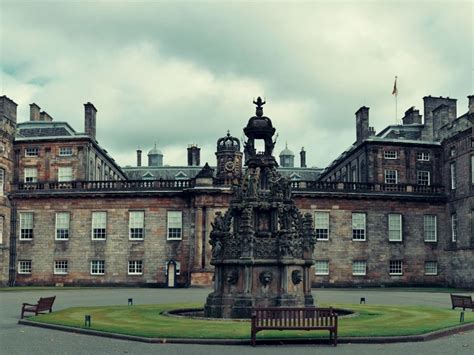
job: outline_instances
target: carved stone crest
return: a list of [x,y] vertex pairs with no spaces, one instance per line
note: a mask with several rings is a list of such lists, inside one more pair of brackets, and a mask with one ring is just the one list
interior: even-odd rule
[[301,283],[302,279],[302,274],[300,270],[294,270],[291,275],[292,281],[294,285]]
[[239,277],[239,274],[237,270],[233,269],[228,271],[225,276],[226,282],[231,285],[236,285]]

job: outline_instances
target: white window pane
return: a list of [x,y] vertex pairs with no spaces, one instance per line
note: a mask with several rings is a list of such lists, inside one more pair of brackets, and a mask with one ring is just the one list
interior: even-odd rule
[[389,240],[392,241],[401,241],[402,239],[402,218],[401,214],[389,214],[388,216],[389,230]]
[[318,275],[328,275],[329,273],[329,261],[325,260],[327,261],[316,261],[315,264],[315,274]]
[[354,261],[352,267],[352,271],[353,275],[366,275],[366,261]]
[[73,180],[72,167],[59,167],[58,170],[58,181],[61,182],[66,182],[71,181]]

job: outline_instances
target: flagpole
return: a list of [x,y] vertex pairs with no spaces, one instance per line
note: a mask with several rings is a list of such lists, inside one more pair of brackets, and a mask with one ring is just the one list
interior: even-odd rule
[[392,94],[393,95],[395,96],[395,122],[398,126],[398,95],[397,80],[397,76],[395,76],[395,79]]

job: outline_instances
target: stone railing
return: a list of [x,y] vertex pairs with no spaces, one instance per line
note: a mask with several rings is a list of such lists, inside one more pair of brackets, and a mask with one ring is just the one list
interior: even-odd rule
[[328,182],[306,181],[291,181],[292,190],[296,192],[301,191],[312,191],[357,192],[373,192],[396,193],[436,194],[443,194],[445,190],[443,186],[437,185],[425,186],[427,185],[405,184],[394,184],[372,183],[342,182]]
[[[191,188],[195,186],[194,180],[125,180],[121,181],[88,181],[54,182],[20,183],[13,185],[13,192],[38,191],[142,191],[147,190],[151,191],[180,190]],[[291,184],[293,192],[330,192],[363,193],[371,192],[392,193],[423,194],[442,194],[446,191],[443,186],[437,185],[427,186],[423,185],[401,184],[361,183],[349,182],[328,182],[306,181],[292,181]],[[228,179],[214,179],[214,186],[230,186],[236,180]]]
[[82,181],[60,182],[19,183],[13,186],[13,191],[21,192],[24,191],[64,190],[87,191],[129,191],[152,190],[181,190],[187,188],[193,187],[193,182],[190,180],[124,180],[122,181]]

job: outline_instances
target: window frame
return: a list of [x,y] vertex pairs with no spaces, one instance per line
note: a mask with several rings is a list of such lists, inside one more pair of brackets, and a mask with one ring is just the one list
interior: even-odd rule
[[[394,169],[385,169],[384,172],[384,183],[387,184],[392,184],[390,185],[398,184],[399,180],[398,175],[398,170]],[[393,172],[395,173],[394,177],[391,177],[387,175],[390,173],[391,173]],[[388,182],[389,178],[390,180],[394,179],[395,182]]]
[[[403,260],[390,260],[389,263],[389,275],[392,276],[399,276],[403,275]],[[400,272],[397,271],[397,272],[392,271],[392,263],[399,263],[400,265],[399,270],[400,268]],[[394,265],[393,267],[394,269],[396,265]],[[398,267],[397,268],[398,270]]]
[[39,155],[39,147],[26,147],[24,152],[24,156],[27,157],[38,157]]
[[[127,275],[137,276],[138,275],[143,275],[143,260],[128,260]],[[135,270],[136,271],[132,271],[130,269]],[[138,270],[139,269],[139,271],[137,271],[136,270]],[[138,267],[139,264],[139,268]]]
[[[143,240],[145,235],[145,211],[143,210],[130,210],[129,213],[129,229],[128,227],[129,235],[129,240]],[[132,222],[136,222],[132,216],[139,214],[139,213],[142,215],[141,220],[141,228],[139,227],[132,227]],[[141,236],[139,237],[132,236],[136,233],[141,234]],[[141,233],[137,233],[140,231],[135,231],[139,229],[141,229]],[[131,230],[134,229],[134,231]]]
[[[403,240],[403,218],[401,213],[389,213],[387,216],[389,242],[402,242]],[[393,229],[392,220],[394,218],[397,217],[398,219],[398,228]],[[395,240],[392,236],[393,232],[398,232],[398,236]]]
[[[429,276],[438,276],[438,262],[434,260],[428,260],[430,261],[425,261],[424,270],[424,275]],[[435,266],[434,270],[435,270],[434,272],[430,272],[426,271],[429,269],[428,266],[429,262],[430,263]]]
[[[56,212],[55,215],[55,240],[60,241],[65,241],[69,240],[70,230],[70,213],[68,212]],[[61,228],[62,231],[65,232],[65,237],[58,237],[60,230],[58,227],[58,219],[59,215],[67,215],[67,228]]]
[[[366,241],[367,239],[367,218],[366,213],[360,212],[352,212],[351,222],[352,238],[353,241]],[[355,228],[355,223],[362,223],[359,221],[354,221],[354,217],[357,215],[362,216],[363,214],[363,229],[359,228]],[[355,235],[357,231],[363,231],[363,236],[361,239],[359,235],[356,239]]]
[[430,161],[431,157],[430,153],[428,152],[417,152],[417,161]]
[[[424,237],[424,242],[431,243],[436,243],[438,242],[437,235],[438,237],[437,228],[437,215],[433,215],[431,214],[429,215],[424,215],[423,217]],[[431,233],[434,233],[434,239],[428,239],[428,235],[431,235]],[[431,217],[434,221],[434,225],[430,223],[427,223]],[[433,228],[433,230],[430,229]]]
[[[417,185],[426,186],[431,186],[431,172],[426,170],[417,170]],[[426,183],[419,183],[424,181],[426,177]],[[425,173],[428,175],[424,176],[420,176]]]
[[[399,158],[399,152],[396,150],[384,150],[383,155],[384,159],[391,160],[395,160]],[[394,154],[391,154],[392,153]]]
[[[67,275],[68,273],[68,260],[64,259],[59,259],[61,260],[54,260],[54,267],[53,271],[54,275]],[[66,266],[61,267],[57,265],[60,264],[58,265],[62,264]],[[66,271],[63,271],[64,270]]]
[[[18,260],[18,274],[26,275],[27,274],[32,274],[32,260]],[[27,269],[27,271],[24,271],[24,269],[22,269],[22,265],[26,265],[24,264],[29,264],[29,266]]]
[[[94,275],[98,276],[105,275],[105,260],[91,260],[90,263],[90,275]],[[95,263],[95,267],[94,265]]]
[[457,184],[456,166],[456,162],[451,162],[450,165],[450,186],[451,190],[456,190]]
[[[353,260],[352,265],[352,275],[355,276],[366,276],[367,274],[367,261],[365,260]],[[357,268],[354,267],[358,264],[356,263],[362,263],[364,269],[363,272],[356,271]]]
[[[71,166],[59,166],[57,170],[57,181],[60,182],[69,182],[74,181],[73,167]],[[64,174],[64,170],[67,169],[70,171],[70,174]],[[69,178],[70,179],[65,179],[65,178]]]
[[[182,240],[183,234],[183,213],[182,211],[174,210],[169,210],[171,211],[167,211],[167,240],[173,241]],[[171,216],[175,213],[179,213],[180,217],[180,224],[179,228],[175,227],[171,227],[171,225],[175,222],[171,222],[171,218],[174,218]],[[176,233],[177,232],[172,230],[173,229],[179,229],[179,237],[170,236],[174,233]]]
[[[38,171],[37,167],[27,166],[26,165],[23,169],[23,177],[24,183],[37,183],[38,181]],[[33,174],[29,174],[33,172],[35,173]],[[30,181],[27,180],[30,179]],[[27,173],[28,171],[28,175]]]
[[[329,267],[329,260],[315,260],[315,265],[314,263],[315,271],[315,275],[318,276],[328,276],[330,272]],[[318,273],[318,267],[317,269],[318,264],[318,262],[320,266],[322,262],[327,267],[324,269],[328,271],[319,271]]]
[[458,223],[457,214],[456,212],[452,212],[450,217],[451,231],[451,242],[455,243],[456,241],[457,243],[458,229]]
[[[91,238],[92,240],[96,240],[103,241],[107,239],[107,211],[92,211],[91,218]],[[94,216],[98,216],[101,215],[105,215],[105,220],[104,222],[100,221],[101,220],[95,222],[98,224],[100,223],[100,226],[94,226]],[[102,235],[102,232],[98,232],[100,230],[104,230],[103,233],[103,237],[97,237],[97,235]],[[98,228],[102,226],[102,223],[106,224],[104,228]],[[97,233],[96,232],[97,229]]]
[[[22,241],[32,241],[34,237],[34,212],[30,211],[21,211],[23,212],[19,212],[19,240]],[[25,222],[22,216],[26,216],[27,215],[31,215],[31,228],[23,228]],[[27,230],[31,232],[27,233],[30,237],[25,237],[23,233],[23,230]],[[30,223],[29,220],[28,223]]]
[[73,150],[72,146],[62,146],[64,147],[59,147],[58,156],[63,157],[68,157],[73,155]]
[[[314,214],[315,230],[315,234],[317,242],[318,241],[327,241],[329,240],[330,232],[330,212],[328,211],[317,210]],[[321,227],[328,226],[325,228],[318,228],[318,227],[317,223],[322,221],[322,219],[318,219],[318,215],[320,216],[325,215],[324,221],[325,225]],[[318,237],[318,230],[321,230],[321,233],[324,233],[324,230],[326,230],[326,236],[325,238],[321,237]]]

